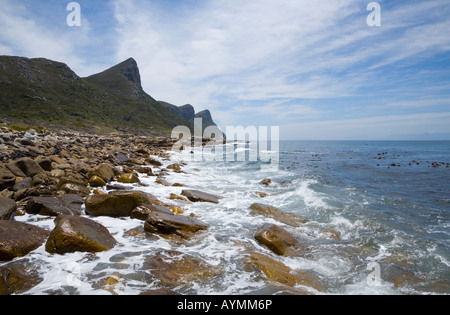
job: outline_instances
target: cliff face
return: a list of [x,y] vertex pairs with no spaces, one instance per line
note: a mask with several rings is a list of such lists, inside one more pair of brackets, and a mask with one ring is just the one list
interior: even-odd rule
[[165,106],[154,99],[143,90],[138,66],[135,60],[131,58],[105,71],[82,79],[65,64],[42,58],[36,59],[31,59],[19,57],[0,56],[0,118],[50,127],[97,132],[121,131],[139,134],[168,136],[174,126],[185,125],[192,128],[191,115],[196,112],[192,106],[185,106],[176,111]]

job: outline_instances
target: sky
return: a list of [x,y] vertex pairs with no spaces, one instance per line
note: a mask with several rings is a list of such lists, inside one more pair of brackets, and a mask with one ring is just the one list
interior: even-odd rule
[[368,0],[127,0],[79,0],[81,11],[81,26],[70,27],[67,22],[69,0],[0,0],[0,55],[17,55],[31,58],[41,57],[64,62],[82,77],[97,73],[131,57],[138,61],[144,90],[153,97],[176,105],[193,104],[197,111],[209,109],[219,126],[279,126],[282,140],[329,140],[450,139],[450,2],[446,0],[392,0],[377,1],[381,9],[381,26],[368,26],[367,19],[372,12],[367,10]]

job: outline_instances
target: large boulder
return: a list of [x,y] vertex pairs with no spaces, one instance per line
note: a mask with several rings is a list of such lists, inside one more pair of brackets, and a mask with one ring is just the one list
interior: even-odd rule
[[270,224],[266,224],[259,228],[255,234],[255,238],[261,245],[265,246],[273,252],[278,255],[284,256],[288,256],[299,252],[303,248],[300,244],[289,232],[282,228],[278,226]]
[[84,202],[84,198],[78,195],[74,194],[68,194],[64,195],[61,195],[57,197],[35,197],[31,198],[27,204],[26,209],[27,213],[34,214],[38,214],[46,216],[57,216],[61,214],[70,215],[76,215],[78,216],[83,214],[82,206]]
[[219,204],[219,200],[223,198],[222,197],[208,193],[203,192],[195,190],[182,190],[182,195],[187,197],[190,201],[195,202],[207,202],[217,204]]
[[220,273],[220,269],[207,263],[202,259],[175,251],[161,250],[154,255],[146,258],[144,264],[144,268],[165,285],[176,287],[182,285],[190,284],[195,281],[208,280],[217,277]]
[[41,246],[47,239],[49,232],[35,226],[29,224],[8,220],[10,221],[0,221],[0,261],[10,261],[18,257],[22,257]]
[[260,215],[271,218],[288,225],[295,227],[299,227],[303,224],[307,223],[308,221],[300,216],[291,213],[287,213],[280,210],[272,206],[263,204],[256,203],[251,205],[250,210],[252,215]]
[[169,214],[170,213],[160,212],[154,211],[149,214],[145,223],[144,227],[147,232],[156,233],[166,235],[177,235],[181,237],[186,239],[190,238],[200,231],[206,230],[210,227],[206,223],[194,218],[185,216]]
[[2,197],[0,197],[0,220],[12,220],[14,217],[17,207],[16,202],[10,199]]
[[293,270],[284,264],[260,253],[250,252],[248,256],[247,266],[263,272],[268,279],[290,287],[302,286],[314,288],[316,290],[322,292],[324,288],[320,280],[314,275],[306,271]]
[[125,217],[128,217],[135,208],[140,206],[153,204],[152,203],[148,194],[138,191],[115,191],[105,195],[92,195],[87,197],[85,203],[86,207],[86,211],[89,215],[96,216]]
[[65,215],[60,215],[55,219],[56,227],[51,233],[46,244],[46,251],[53,254],[62,254],[78,252],[89,252],[93,253],[106,251],[112,249],[117,243],[114,238],[104,226],[94,221],[84,217],[71,216]]
[[31,178],[36,175],[44,172],[44,171],[39,165],[37,162],[29,158],[24,158],[14,161],[13,161],[7,164],[7,168],[16,176],[21,177],[31,177]]

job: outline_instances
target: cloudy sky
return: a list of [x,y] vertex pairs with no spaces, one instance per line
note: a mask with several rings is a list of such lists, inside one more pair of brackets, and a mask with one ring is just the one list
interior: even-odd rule
[[369,0],[133,0],[77,1],[81,7],[82,27],[69,27],[66,22],[68,0],[0,0],[0,55],[17,55],[29,57],[43,57],[67,63],[79,76],[86,76],[102,71],[130,57],[135,58],[140,68],[144,90],[155,98],[179,105],[190,103],[198,110],[209,109],[220,126],[279,126],[282,139],[402,139],[425,138],[450,139],[450,2],[446,0],[390,0],[378,1],[381,7],[381,26],[370,27],[367,23]]

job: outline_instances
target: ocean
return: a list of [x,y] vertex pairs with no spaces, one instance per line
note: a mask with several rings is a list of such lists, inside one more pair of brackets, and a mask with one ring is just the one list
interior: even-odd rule
[[[296,294],[294,290],[267,280],[260,272],[247,268],[245,256],[250,251],[256,251],[271,257],[292,269],[306,271],[318,278],[325,288],[321,293],[311,288],[302,288],[313,294],[450,294],[450,141],[281,141],[280,146],[280,164],[278,169],[266,168],[264,162],[220,162],[192,161],[190,152],[172,153],[171,161],[163,161],[165,166],[182,160],[188,164],[181,169],[186,173],[171,173],[166,179],[170,182],[222,196],[220,204],[199,203],[191,204],[179,203],[187,215],[194,214],[211,226],[208,231],[187,242],[174,242],[169,239],[132,236],[124,231],[143,226],[143,221],[102,217],[93,218],[108,228],[119,243],[115,248],[107,252],[95,254],[78,253],[63,255],[49,255],[43,246],[23,259],[32,264],[41,277],[42,282],[24,294],[112,294],[138,294],[146,290],[164,287],[162,283],[151,275],[143,266],[146,257],[162,249],[174,250],[200,258],[221,270],[216,278],[190,282],[171,289],[183,294],[224,294],[228,295],[265,294]],[[266,222],[280,225],[294,236],[306,250],[301,255],[288,257],[277,256],[254,240],[255,231]],[[249,208],[252,203],[263,203],[306,218],[310,222],[298,228],[284,225],[270,218],[252,215]],[[165,187],[155,183],[155,177],[141,177],[141,181],[148,186],[132,188],[151,193],[166,203],[175,203],[169,197],[171,193],[180,194],[183,187]],[[54,225],[52,219],[28,215],[16,219],[52,229]],[[105,289],[104,281],[113,275],[116,279],[113,288]],[[332,231],[339,233],[340,240],[332,239],[323,231]],[[268,186],[262,185],[261,181],[269,177],[273,182]],[[262,199],[257,193],[264,193],[268,196]]]

